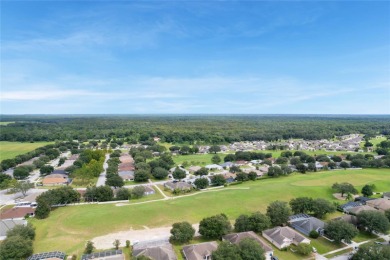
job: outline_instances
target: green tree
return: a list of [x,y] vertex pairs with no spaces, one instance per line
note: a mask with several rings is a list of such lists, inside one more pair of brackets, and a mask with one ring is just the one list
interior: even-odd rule
[[220,243],[217,250],[212,253],[212,259],[215,260],[243,260],[241,256],[239,247],[237,245],[229,243],[230,242],[224,242]]
[[340,167],[344,169],[351,167],[350,166],[348,162],[344,161],[340,162]]
[[113,243],[114,248],[117,250],[119,249],[120,244],[121,244],[119,239],[115,239]]
[[355,227],[355,226],[343,220],[331,220],[328,224],[326,228],[325,232],[329,237],[333,239],[338,243],[340,243],[342,239],[343,240],[348,243],[350,243],[354,237],[358,234],[358,230]]
[[249,217],[250,224],[251,226],[251,230],[257,233],[259,233],[265,230],[270,227],[271,227],[271,221],[269,217],[259,212],[253,212]]
[[212,145],[209,149],[209,152],[212,153],[216,154],[216,153],[221,151],[221,150],[220,146],[216,145]]
[[361,192],[364,196],[369,197],[373,195],[373,187],[370,185],[366,184],[362,189]]
[[368,232],[372,232],[374,231],[378,233],[385,233],[390,229],[390,225],[389,221],[384,213],[379,211],[362,211],[361,213],[357,215],[358,220],[358,224],[360,227],[364,227]]
[[246,239],[241,240],[239,244],[240,253],[242,260],[264,260],[266,259],[264,253],[265,253],[263,249],[260,244],[253,239],[249,238],[244,238]]
[[172,175],[174,179],[182,179],[186,177],[186,173],[183,169],[182,171],[179,167],[176,167]]
[[22,180],[26,179],[29,175],[29,171],[30,172],[28,168],[23,166],[19,166],[21,167],[16,167],[14,170],[13,174],[14,178],[18,180]]
[[142,186],[138,186],[134,187],[131,191],[131,198],[138,199],[144,196],[145,190],[146,189]]
[[136,170],[134,176],[134,181],[137,182],[144,182],[148,180],[150,175],[149,176],[149,172],[145,170]]
[[332,185],[332,189],[339,193],[341,193],[342,198],[346,192],[347,193],[357,194],[357,190],[356,189],[352,184],[344,182],[345,183],[335,183]]
[[84,252],[86,254],[91,254],[95,248],[94,245],[95,244],[91,241],[87,241]]
[[116,194],[116,198],[119,200],[128,200],[130,197],[130,193],[129,189],[125,188],[122,188],[118,189],[118,190]]
[[389,221],[390,223],[390,209],[389,209],[385,211],[385,215]]
[[252,171],[248,173],[248,179],[254,181],[257,179],[257,175],[256,172]]
[[195,185],[197,189],[204,189],[208,187],[209,186],[209,182],[208,179],[204,178],[198,178],[194,181],[194,185]]
[[27,195],[28,190],[29,190],[34,187],[34,184],[31,183],[27,181],[20,181],[13,183],[13,186],[11,188],[12,191],[16,193],[17,192],[21,192],[24,197]]
[[268,168],[268,176],[273,177],[277,177],[283,174],[283,173],[280,167],[276,166],[272,166]]
[[221,162],[221,158],[216,154],[212,156],[214,157],[211,158],[211,162],[215,164],[219,164]]
[[224,162],[231,162],[236,161],[236,156],[233,154],[229,154],[224,157]]
[[48,217],[50,213],[51,208],[49,204],[45,201],[41,202],[38,202],[38,205],[35,212],[35,217],[38,219],[44,219]]
[[52,173],[54,171],[54,167],[50,165],[43,165],[40,169],[40,174],[42,175],[46,175]]
[[213,238],[218,239],[227,234],[231,231],[232,228],[230,223],[226,215],[222,214],[221,214],[210,217],[206,218],[205,218],[200,222],[199,227],[199,233],[203,236],[207,238]]
[[317,218],[323,218],[326,214],[331,213],[336,211],[336,206],[328,200],[320,198],[318,198],[313,201],[312,211]]
[[161,180],[167,178],[167,177],[169,173],[167,170],[161,167],[156,167],[158,168],[153,169],[152,174],[154,178]]
[[297,197],[299,198],[295,198],[291,199],[289,203],[293,213],[296,214],[303,213],[307,214],[313,210],[313,199],[308,197]]
[[202,168],[195,172],[194,174],[197,175],[203,176],[204,175],[208,175],[208,169],[204,167],[202,167]]
[[287,202],[278,201],[274,201],[267,207],[267,211],[266,215],[271,219],[271,222],[272,226],[280,226],[288,222],[288,218],[291,214],[291,211],[287,203]]
[[306,256],[312,253],[312,246],[309,244],[304,243],[300,243],[297,247],[296,250],[297,248],[298,253],[300,253],[302,255]]
[[106,180],[106,185],[111,186],[115,188],[124,186],[124,182],[122,178],[117,174],[111,174],[110,176],[109,174],[109,178],[108,176]]
[[33,249],[32,240],[28,239],[22,237],[17,235],[18,236],[12,236],[8,238],[5,239],[0,245],[0,260],[22,259],[26,259],[28,257],[33,254]]
[[236,175],[236,180],[239,181],[247,181],[248,179],[248,174],[243,172],[238,172]]
[[17,225],[6,233],[8,238],[12,236],[19,236],[25,239],[35,240],[35,228],[30,224],[32,223],[28,223],[26,226],[22,225]]
[[373,242],[371,242],[364,244],[360,245],[358,250],[357,253],[352,256],[352,260],[369,260],[373,259],[378,260],[386,260],[390,259],[390,246],[382,245],[377,244]]
[[190,223],[186,222],[178,222],[180,223],[175,223],[172,225],[172,229],[170,231],[171,235],[170,240],[175,242],[182,243],[186,243],[190,241],[193,237],[195,233],[195,229],[192,227]]
[[223,175],[219,174],[218,175],[214,175],[211,179],[211,184],[215,186],[221,186],[225,184],[226,182],[226,181]]

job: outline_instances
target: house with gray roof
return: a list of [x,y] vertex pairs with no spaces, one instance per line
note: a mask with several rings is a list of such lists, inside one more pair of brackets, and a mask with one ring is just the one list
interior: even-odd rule
[[173,191],[173,190],[177,189],[182,190],[190,190],[194,187],[192,185],[185,182],[166,182],[165,184],[164,182],[164,187],[165,187]]
[[9,230],[13,229],[16,225],[21,225],[25,226],[27,225],[27,221],[23,219],[2,219],[4,220],[0,220],[0,241],[5,239],[6,238],[6,234]]
[[124,181],[129,181],[134,180],[134,171],[119,171],[118,174]]
[[378,210],[385,211],[390,209],[390,200],[385,198],[380,198],[372,200],[366,202],[366,205],[370,206]]
[[218,246],[217,242],[213,241],[211,242],[206,242],[197,244],[193,244],[186,246],[183,247],[183,254],[186,260],[211,260],[211,256],[213,252],[217,250]]
[[332,220],[340,220],[347,221],[345,222],[355,225],[353,226],[357,226],[358,222],[358,220],[356,216],[352,215],[344,214],[346,215],[344,215],[340,217],[338,217]]
[[326,225],[326,223],[314,217],[312,217],[306,214],[299,214],[291,216],[290,215],[288,223],[292,227],[296,230],[308,236],[313,229],[314,231],[318,232],[321,236],[324,235],[324,229]]
[[360,206],[348,209],[347,212],[348,213],[353,215],[357,215],[363,211],[374,211],[378,210],[376,209],[375,208],[368,205],[363,205],[361,206]]
[[383,198],[390,200],[390,192],[384,192],[383,194]]
[[144,195],[150,195],[155,194],[155,190],[150,186],[144,186],[145,190]]
[[353,201],[355,202],[350,202],[343,204],[338,207],[341,211],[346,212],[348,212],[348,210],[353,208],[358,207],[363,205],[363,203],[359,201]]
[[242,240],[247,238],[252,239],[258,243],[262,248],[264,250],[266,259],[269,260],[273,254],[273,250],[272,247],[252,231],[248,231],[250,232],[245,232],[235,233],[229,234],[222,237],[222,240],[230,242],[230,243],[238,245]]
[[291,244],[298,245],[301,243],[305,243],[310,244],[310,240],[291,228],[286,226],[287,227],[277,227],[263,231],[262,234],[264,238],[265,238],[279,249],[281,249],[290,246]]
[[226,162],[219,165],[224,168],[229,168],[235,164],[231,162]]
[[168,243],[163,245],[140,248],[133,249],[133,253],[132,254],[134,258],[143,255],[148,257],[152,259],[153,260],[177,260],[177,257],[175,253],[171,244]]

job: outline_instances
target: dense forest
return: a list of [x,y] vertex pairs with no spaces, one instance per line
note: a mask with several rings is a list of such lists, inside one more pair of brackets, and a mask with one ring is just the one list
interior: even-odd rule
[[231,116],[223,115],[204,116],[198,115],[143,115],[127,115],[104,115],[59,115],[55,116],[33,115],[16,116],[8,115],[2,115],[0,121],[14,122],[7,125],[0,125],[0,141],[42,141],[71,140],[104,139],[109,137],[124,138],[129,142],[145,141],[156,136],[162,141],[180,143],[186,142],[191,144],[195,142],[216,144],[240,141],[262,140],[271,141],[292,138],[301,138],[309,140],[328,138],[354,133],[359,133],[367,135],[390,134],[390,116],[382,115],[373,116],[327,115],[320,116],[308,115],[235,115]]

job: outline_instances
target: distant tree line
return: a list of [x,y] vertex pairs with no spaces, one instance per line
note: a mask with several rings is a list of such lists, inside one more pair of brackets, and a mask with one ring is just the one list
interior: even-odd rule
[[[186,143],[193,144],[197,142],[216,144],[244,141],[262,140],[271,141],[293,138],[301,138],[309,140],[330,138],[347,134],[358,133],[374,136],[378,134],[390,135],[390,118],[385,116],[273,116],[243,115],[245,116],[109,116],[25,116],[2,116],[2,121],[16,121],[4,126],[0,126],[0,141],[21,141],[25,142],[38,141],[73,140],[86,141],[93,139],[117,138],[120,142],[125,141],[130,143],[145,142],[157,136],[164,142],[175,143]],[[118,143],[112,142],[113,146]]]

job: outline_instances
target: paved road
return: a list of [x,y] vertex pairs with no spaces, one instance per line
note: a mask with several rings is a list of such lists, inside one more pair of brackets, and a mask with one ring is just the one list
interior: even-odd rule
[[108,154],[106,154],[105,159],[105,161],[103,165],[104,170],[99,176],[96,186],[104,186],[106,181],[106,171],[108,167],[108,166],[107,162],[110,157],[110,155]]

